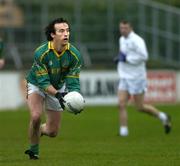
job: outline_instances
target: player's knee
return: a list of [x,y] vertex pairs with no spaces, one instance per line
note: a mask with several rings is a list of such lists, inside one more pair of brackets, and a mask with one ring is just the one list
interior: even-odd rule
[[33,123],[40,123],[40,114],[35,113],[37,114],[32,114],[31,117]]
[[144,112],[144,107],[142,106],[135,106],[137,107],[137,111],[140,112]]

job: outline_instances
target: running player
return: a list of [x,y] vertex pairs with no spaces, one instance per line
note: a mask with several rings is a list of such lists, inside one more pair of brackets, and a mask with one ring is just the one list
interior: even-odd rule
[[119,119],[120,123],[119,134],[121,136],[127,136],[129,132],[128,129],[128,120],[127,122],[128,117],[126,109],[126,106],[130,96],[133,96],[135,104],[136,107],[138,111],[146,113],[155,117],[161,120],[165,128],[165,132],[168,133],[170,132],[171,128],[170,118],[167,115],[167,114],[161,111],[150,105],[144,104],[144,92],[145,94],[147,88],[146,67],[146,62],[148,58],[148,54],[147,52],[146,45],[143,39],[133,31],[131,24],[127,21],[121,21],[119,25],[120,32],[122,36],[120,37],[119,42],[119,54],[117,58],[116,59],[118,66],[118,70],[119,76],[120,78],[118,95],[119,99]]
[[[81,68],[82,60],[79,52],[73,45],[69,43],[70,29],[69,24],[64,18],[59,18],[54,20],[46,27],[45,32],[48,41],[38,47],[35,52],[34,57],[34,62],[27,76],[27,89],[28,93],[27,97],[27,101],[30,112],[29,136],[30,144],[29,149],[25,151],[25,154],[28,154],[30,159],[39,159],[39,144],[40,136],[45,135],[50,137],[54,137],[57,135],[61,121],[61,111],[63,111],[64,106],[63,93],[69,91],[80,91],[80,87],[79,76]],[[43,112],[43,107],[44,101],[46,108],[46,123],[41,125],[41,116]]]

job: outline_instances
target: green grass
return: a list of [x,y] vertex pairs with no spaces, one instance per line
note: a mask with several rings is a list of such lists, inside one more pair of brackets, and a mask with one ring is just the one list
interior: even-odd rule
[[77,116],[64,112],[63,114],[61,131],[59,136],[55,138],[42,137],[40,147],[40,160],[36,161],[31,161],[23,154],[28,146],[28,140],[27,135],[29,116],[27,109],[22,109],[12,112],[8,111],[4,112],[0,112],[0,166],[29,166],[33,165],[38,166],[121,166],[180,166],[180,151],[179,147],[180,137],[179,131],[180,121],[180,116],[179,105],[159,106],[158,107],[171,115],[173,120],[173,130],[169,135],[165,135],[161,124],[158,120],[143,114],[135,112],[133,108],[129,106],[129,124],[130,134],[128,137],[124,138],[117,136],[118,130],[118,113],[116,107],[88,107],[84,112]]

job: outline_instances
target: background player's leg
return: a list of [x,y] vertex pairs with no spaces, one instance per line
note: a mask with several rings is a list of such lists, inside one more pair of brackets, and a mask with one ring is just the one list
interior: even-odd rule
[[137,107],[138,111],[144,112],[151,115],[156,117],[161,120],[161,121],[163,124],[165,128],[165,132],[168,133],[170,132],[171,127],[170,120],[166,113],[163,112],[159,110],[153,106],[152,105],[144,104],[144,94],[137,94],[139,95],[134,95],[134,99],[136,107]]
[[144,94],[145,93],[141,94],[134,95],[134,99],[136,107],[137,107],[138,111],[144,112],[156,117],[160,116],[159,115],[159,113],[160,111],[151,105],[144,104]]
[[59,128],[60,126],[61,116],[61,112],[59,111],[47,110],[46,112],[47,120],[46,118],[46,123],[42,124],[41,127],[41,133],[42,135],[46,135],[51,137],[55,137],[58,133]]
[[118,94],[119,106],[119,122],[120,126],[119,131],[119,135],[123,136],[127,136],[128,134],[128,119],[127,115],[126,106],[128,101],[129,95],[127,91],[119,90]]

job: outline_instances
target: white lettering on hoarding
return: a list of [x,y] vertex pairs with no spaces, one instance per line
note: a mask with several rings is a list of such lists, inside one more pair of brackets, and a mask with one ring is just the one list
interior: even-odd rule
[[[117,92],[118,80],[119,82],[118,76],[116,72],[111,72],[107,71],[99,72],[95,71],[97,72],[83,72],[81,76],[81,89],[82,93],[86,99],[86,102],[92,104],[117,104]],[[167,102],[171,103],[176,101],[176,78],[174,72],[154,71],[148,73],[148,90],[146,94],[145,95],[145,101],[148,102]]]

